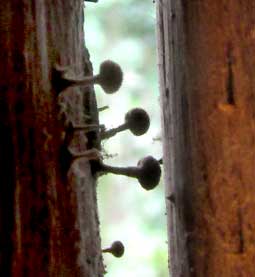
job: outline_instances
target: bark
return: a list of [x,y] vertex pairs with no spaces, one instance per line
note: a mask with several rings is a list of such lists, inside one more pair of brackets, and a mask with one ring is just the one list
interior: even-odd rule
[[[104,269],[102,265],[98,224],[95,185],[95,181],[91,173],[89,161],[82,159],[63,167],[63,153],[67,153],[63,138],[65,134],[65,119],[78,124],[84,123],[84,113],[90,114],[89,123],[98,123],[96,105],[93,90],[86,88],[76,88],[68,89],[59,95],[53,86],[53,69],[55,64],[72,66],[76,74],[90,74],[92,70],[84,44],[83,23],[83,1],[79,0],[36,1],[24,0],[7,0],[0,4],[0,46],[1,50],[0,87],[0,180],[0,276],[102,276]],[[71,146],[80,151],[92,146],[98,146],[96,133],[90,133],[89,142],[82,132],[77,132]]]
[[253,54],[255,50],[255,5],[254,1],[179,1],[171,1],[163,0],[158,2],[158,28],[161,87],[162,118],[164,133],[164,161],[166,190],[168,198],[167,202],[169,239],[170,269],[172,276],[254,276],[255,240],[255,226],[254,217],[255,199],[254,172],[255,158],[254,145],[255,137],[254,118],[255,81],[253,77],[255,58]]

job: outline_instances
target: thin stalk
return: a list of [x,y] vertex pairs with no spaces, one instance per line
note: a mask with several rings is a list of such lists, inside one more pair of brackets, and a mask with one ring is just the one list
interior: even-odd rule
[[63,78],[67,83],[68,81],[69,86],[89,86],[93,84],[98,83],[99,77],[99,75],[94,75],[96,76],[88,76],[81,79],[77,79],[68,77],[67,76],[63,76]]
[[104,253],[111,253],[112,249],[110,248],[106,248],[101,251]]
[[98,112],[101,112],[107,109],[109,109],[109,106],[107,105],[99,108],[98,107]]
[[115,135],[119,132],[127,130],[129,128],[127,123],[125,123],[123,124],[118,127],[110,129],[111,130],[103,131],[100,135],[102,140],[103,139],[107,139]]
[[102,164],[101,167],[101,171],[106,174],[109,173],[111,173],[119,175],[124,175],[129,177],[138,178],[140,174],[140,169],[137,167],[115,167],[104,164]]

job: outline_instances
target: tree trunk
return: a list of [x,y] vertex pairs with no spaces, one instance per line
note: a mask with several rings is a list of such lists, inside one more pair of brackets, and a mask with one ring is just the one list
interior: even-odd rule
[[[22,0],[6,0],[0,4],[0,47],[1,51],[0,98],[0,229],[0,276],[87,276],[102,276],[104,269],[102,264],[98,226],[95,186],[95,181],[91,174],[90,165],[87,160],[82,159],[63,167],[63,152],[66,153],[67,145],[64,145],[65,125],[66,119],[75,123],[84,123],[84,113],[90,114],[90,123],[98,123],[94,92],[89,88],[76,88],[68,89],[59,95],[53,86],[54,80],[53,69],[56,64],[64,66],[71,65],[77,74],[91,74],[91,66],[88,60],[88,55],[84,47],[83,20],[83,0],[38,1]],[[98,146],[96,133],[91,133],[88,145],[84,133],[77,133],[74,138],[72,147],[79,145],[81,151],[93,146]]]
[[255,1],[196,1],[162,0],[157,4],[158,16],[158,28],[162,111],[165,179],[167,199],[169,238],[170,270],[173,277],[178,276],[255,276],[255,223],[254,219],[255,201],[255,153],[254,149],[255,139],[255,116],[254,112],[255,96],[255,81],[253,73],[255,66],[255,17]]

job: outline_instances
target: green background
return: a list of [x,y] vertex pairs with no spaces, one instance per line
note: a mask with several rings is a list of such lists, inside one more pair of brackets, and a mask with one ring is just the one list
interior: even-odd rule
[[[100,112],[100,123],[105,124],[106,128],[116,127],[124,122],[125,113],[135,107],[142,107],[150,114],[151,124],[149,131],[144,135],[136,138],[127,130],[102,143],[106,156],[103,162],[117,166],[128,166],[135,165],[139,159],[147,155],[151,155],[158,159],[162,157],[161,132],[156,52],[155,25],[156,18],[155,11],[155,4],[149,0],[99,0],[98,3],[85,2],[85,33],[86,45],[90,53],[90,57],[93,64],[94,73],[98,72],[99,65],[103,60],[110,59],[120,64],[124,73],[124,80],[121,88],[116,94],[110,95],[104,94],[101,88],[97,86],[96,91],[98,106],[110,105],[110,109]],[[115,240],[121,240],[125,246],[125,253],[123,257],[118,259],[108,254],[104,254],[104,261],[109,277],[168,277],[167,260],[167,242],[164,189],[162,182],[154,191],[144,191],[136,180],[122,176],[107,175],[98,179],[98,194],[100,225],[102,247],[107,247]]]

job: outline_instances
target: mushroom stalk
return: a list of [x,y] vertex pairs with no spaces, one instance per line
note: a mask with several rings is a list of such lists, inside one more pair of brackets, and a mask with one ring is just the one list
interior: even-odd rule
[[114,136],[119,132],[127,130],[129,127],[127,123],[125,123],[115,128],[112,128],[112,129],[101,132],[100,137],[101,135],[101,139],[107,139],[113,136]]
[[140,169],[137,167],[116,167],[107,165],[103,163],[102,163],[100,168],[102,173],[104,174],[111,173],[119,175],[124,175],[128,177],[138,178],[139,176]]
[[98,107],[98,112],[101,112],[105,110],[109,109],[109,106],[107,105],[99,108]]
[[104,248],[106,249],[102,249],[102,253],[111,253],[111,251],[112,253],[111,248]]
[[89,86],[94,84],[98,84],[100,75],[96,75],[94,76],[88,76],[81,79],[71,78],[66,76],[64,77],[66,82],[70,85],[67,86]]

